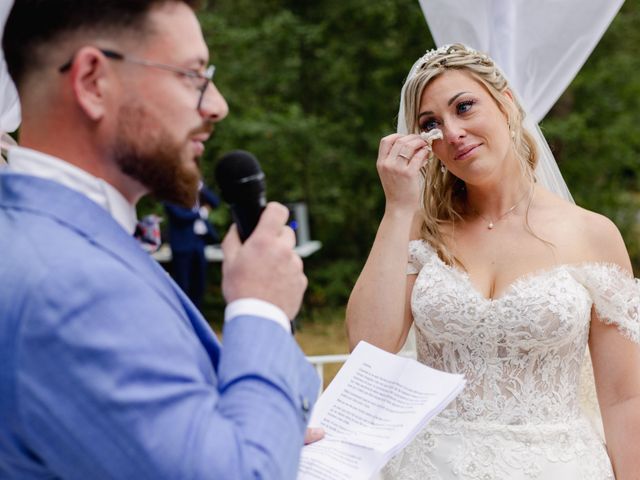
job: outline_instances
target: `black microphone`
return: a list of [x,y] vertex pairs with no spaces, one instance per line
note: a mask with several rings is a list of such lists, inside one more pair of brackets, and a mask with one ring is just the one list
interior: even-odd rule
[[215,178],[220,189],[222,198],[229,204],[233,219],[236,224],[241,241],[243,242],[250,236],[257,224],[260,216],[266,205],[265,186],[265,176],[256,157],[247,151],[236,150],[227,153],[220,158],[215,170]]

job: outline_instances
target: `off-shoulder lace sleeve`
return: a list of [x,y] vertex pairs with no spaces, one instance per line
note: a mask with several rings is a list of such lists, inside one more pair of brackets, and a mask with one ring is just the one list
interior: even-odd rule
[[409,255],[407,269],[407,275],[419,273],[426,262],[429,255],[429,246],[422,240],[413,240],[409,242],[408,249]]
[[577,269],[581,278],[581,282],[589,292],[600,320],[607,324],[615,324],[623,335],[637,343],[640,343],[640,280],[636,279],[620,267],[614,264],[587,264]]

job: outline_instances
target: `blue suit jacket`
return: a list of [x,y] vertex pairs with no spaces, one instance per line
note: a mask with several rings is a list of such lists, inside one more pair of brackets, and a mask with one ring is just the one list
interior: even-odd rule
[[205,321],[170,278],[114,220],[108,213],[82,195],[50,181],[22,175],[0,173],[0,478],[124,479],[190,479],[295,478],[309,406],[317,391],[319,379],[290,335],[274,322],[252,317],[238,317],[224,327],[224,350]]

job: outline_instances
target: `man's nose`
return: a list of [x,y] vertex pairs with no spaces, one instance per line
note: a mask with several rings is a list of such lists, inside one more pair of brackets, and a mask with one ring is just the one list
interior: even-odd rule
[[199,112],[203,118],[211,122],[219,122],[227,116],[229,109],[226,101],[213,82],[210,82],[205,91],[200,105]]

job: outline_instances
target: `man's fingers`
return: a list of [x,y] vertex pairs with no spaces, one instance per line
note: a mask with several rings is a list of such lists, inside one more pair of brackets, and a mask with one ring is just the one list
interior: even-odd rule
[[324,437],[325,433],[323,429],[319,427],[315,428],[307,428],[304,438],[304,444],[306,445],[320,440]]
[[291,319],[298,313],[307,282],[303,269],[302,259],[294,252],[295,240],[295,232],[286,224],[289,214],[288,209],[281,204],[270,203],[264,210],[254,232],[250,236],[245,243],[241,244],[236,228],[232,228],[224,239],[223,246],[224,259],[223,268],[223,294],[228,303],[239,298],[258,298],[269,302],[279,307]]
[[296,245],[296,235],[294,231],[291,227],[287,226],[285,226],[282,232],[282,236],[285,242],[293,249]]
[[255,230],[270,236],[278,236],[289,217],[289,210],[282,204],[275,202],[269,202],[261,215]]
[[242,243],[239,237],[236,225],[232,224],[229,230],[225,236],[221,245],[223,253],[224,258],[229,259],[234,257],[238,249],[241,247]]

